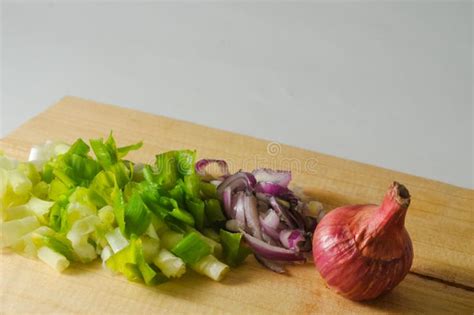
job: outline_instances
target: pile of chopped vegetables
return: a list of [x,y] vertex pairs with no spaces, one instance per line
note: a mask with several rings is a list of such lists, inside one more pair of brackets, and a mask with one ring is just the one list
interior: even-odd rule
[[[283,263],[304,261],[311,248],[311,237],[322,206],[316,202],[304,203],[287,187],[292,175],[288,172],[259,169],[251,173],[241,172],[230,174],[226,163],[221,160],[196,160],[196,152],[191,150],[170,151],[157,155],[155,164],[140,164],[123,159],[129,151],[140,149],[142,142],[118,148],[112,134],[106,139],[89,140],[89,145],[80,138],[71,145],[49,141],[31,149],[29,162],[19,162],[0,155],[0,244],[28,257],[37,258],[60,272],[73,263],[87,263],[100,258],[104,267],[121,274],[133,281],[142,281],[149,285],[161,283],[171,278],[181,277],[189,268],[218,282],[233,267],[240,265],[252,251],[259,262],[275,271],[284,272]],[[212,166],[217,166],[217,172],[211,173]]]

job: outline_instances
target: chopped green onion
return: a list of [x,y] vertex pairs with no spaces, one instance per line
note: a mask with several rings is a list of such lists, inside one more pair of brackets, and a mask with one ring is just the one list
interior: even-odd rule
[[219,243],[221,242],[220,235],[214,229],[210,228],[205,228],[204,230],[203,228],[202,234],[207,237]]
[[127,239],[123,236],[119,228],[117,228],[105,234],[105,237],[107,241],[114,253],[118,252],[129,245],[129,243]]
[[181,176],[185,176],[189,175],[194,174],[195,170],[195,168],[194,170],[196,151],[186,150],[181,150],[179,151],[175,151],[177,163],[178,172]]
[[170,215],[182,222],[189,225],[194,226],[195,222],[195,221],[192,215],[186,211],[182,209],[175,207],[170,213]]
[[202,182],[201,181],[200,186],[201,194],[207,199],[216,199],[217,197],[217,191],[216,186],[210,183]]
[[195,174],[191,174],[193,175],[188,175],[184,177],[184,182],[183,187],[186,195],[191,198],[199,198],[200,196],[200,185],[201,181],[199,176]]
[[150,237],[146,235],[142,235],[141,238],[143,250],[143,254],[146,262],[149,263],[153,262],[154,256],[155,258],[158,254],[160,247],[160,243],[159,239],[155,239]]
[[26,234],[19,239],[16,243],[12,245],[12,249],[19,253],[31,258],[37,257],[37,248],[33,240],[33,235],[53,235],[55,231],[46,226],[41,226],[31,232]]
[[108,226],[112,226],[113,225],[115,221],[115,217],[113,207],[109,205],[107,205],[98,210],[98,216],[101,222],[102,222]]
[[28,194],[31,190],[33,185],[31,181],[24,173],[19,170],[9,170],[8,172],[7,170],[8,178],[8,183],[10,187],[11,187],[14,194],[19,195],[23,195]]
[[184,234],[176,232],[171,230],[168,230],[163,232],[160,236],[161,245],[165,248],[169,250],[170,250],[175,246],[184,238]]
[[199,230],[203,229],[205,222],[205,205],[203,201],[197,198],[189,197],[191,198],[187,198],[186,203],[187,207],[189,211],[192,215],[196,226]]
[[185,261],[186,263],[193,264],[197,262],[205,256],[209,255],[212,251],[211,245],[210,247],[206,241],[205,241],[195,232],[191,232],[172,248],[171,252]]
[[159,238],[155,229],[152,223],[150,223],[146,231],[145,230],[145,235],[146,235],[153,239],[158,240],[159,240]]
[[5,222],[0,222],[0,230],[1,238],[0,243],[1,247],[10,246],[19,241],[21,237],[34,230],[38,228],[40,224],[35,216],[29,216],[24,218],[19,219]]
[[45,181],[41,181],[34,185],[32,191],[32,195],[40,199],[44,200],[48,199],[48,197],[50,185],[45,182]]
[[67,237],[71,242],[74,250],[82,262],[89,262],[95,259],[97,255],[94,247],[88,242],[90,234],[96,230],[96,227],[100,222],[99,218],[95,215],[91,215],[85,218],[75,221],[67,235]]
[[119,147],[117,150],[117,154],[119,158],[123,158],[124,157],[131,151],[140,149],[143,145],[143,142],[139,142],[134,144],[122,147]]
[[134,281],[142,281],[149,285],[180,277],[185,273],[187,264],[196,271],[213,279],[220,280],[228,270],[228,266],[218,260],[223,252],[221,237],[217,232],[225,220],[214,185],[203,181],[195,170],[196,152],[191,150],[170,151],[157,155],[154,165],[137,164],[123,159],[126,154],[141,147],[143,142],[118,147],[111,132],[107,139],[92,139],[89,144],[78,138],[71,146],[51,141],[39,146],[32,147],[29,163],[22,163],[6,158],[0,151],[0,246],[7,246],[28,257],[37,257],[58,271],[64,270],[72,262],[86,263],[100,257],[104,266]]
[[100,255],[102,262],[102,266],[105,270],[106,267],[106,264],[105,264],[108,259],[114,254],[110,246],[105,246],[102,251]]
[[197,262],[191,264],[191,268],[195,271],[212,279],[216,281],[220,281],[230,269],[229,270],[229,266],[221,262],[211,255],[205,256]]
[[161,270],[166,277],[171,278],[179,278],[184,274],[186,270],[186,266],[182,259],[176,256],[167,250],[163,248],[161,248],[157,256],[153,259],[153,263]]
[[233,233],[220,229],[220,235],[221,243],[223,247],[223,252],[226,263],[232,266],[236,266],[243,262],[247,256],[251,253],[250,249],[244,246],[242,240],[242,233]]
[[69,261],[62,255],[45,246],[38,248],[38,252],[37,254],[39,259],[41,260],[57,271],[61,272],[69,266]]
[[45,234],[37,233],[32,233],[32,238],[33,242],[37,248],[44,246],[48,247],[60,254],[64,256],[70,261],[76,260],[77,255],[74,251],[69,240],[61,234],[55,233],[43,233]]
[[217,199],[209,199],[205,201],[205,210],[207,218],[210,223],[220,223],[225,222],[226,218],[223,213],[221,208],[220,203]]
[[157,272],[156,273],[144,259],[142,243],[140,239],[132,238],[129,245],[125,248],[111,256],[106,262],[106,266],[113,271],[124,274],[129,280],[134,281],[144,280],[146,284],[152,284],[155,282],[161,282],[162,280]]
[[67,185],[57,178],[54,178],[50,183],[48,194],[49,199],[56,201],[60,199],[61,197],[62,196],[67,195],[70,189]]
[[135,235],[139,236],[145,232],[149,226],[151,222],[151,216],[149,211],[145,204],[138,193],[134,193],[126,205],[124,210],[125,230],[127,235],[135,234]]
[[154,177],[153,181],[165,189],[170,189],[174,187],[178,178],[178,173],[176,157],[176,151],[168,151],[170,152],[163,153],[156,156],[156,160],[155,164],[157,172],[153,177]]
[[211,252],[210,253],[218,257],[221,257],[223,249],[221,244],[218,242],[202,234],[198,231],[190,227],[188,228],[188,232],[192,232],[194,233],[202,239],[200,240],[202,240],[207,243],[207,245],[211,248]]
[[45,216],[49,211],[49,209],[53,206],[54,202],[50,202],[48,201],[42,200],[33,196],[32,196],[26,205],[30,210],[31,212],[35,214],[42,223],[46,223]]

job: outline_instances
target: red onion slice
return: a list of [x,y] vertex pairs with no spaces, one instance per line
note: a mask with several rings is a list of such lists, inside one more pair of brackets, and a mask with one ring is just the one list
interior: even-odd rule
[[[269,169],[257,169],[250,173],[240,171],[232,175],[228,175],[228,168],[224,161],[218,160],[200,160],[196,166],[197,173],[205,180],[210,180],[217,185],[217,194],[223,205],[224,211],[228,219],[226,223],[226,230],[242,233],[246,242],[250,246],[259,262],[273,271],[281,273],[285,271],[283,264],[304,262],[306,252],[311,250],[311,240],[316,220],[305,215],[305,205],[288,187],[291,177],[291,172],[285,171],[276,171]],[[219,167],[222,175],[218,178],[209,175],[208,167],[213,165]]]
[[286,270],[282,264],[278,262],[272,261],[262,257],[259,255],[255,254],[254,257],[255,255],[256,260],[260,263],[265,267],[277,273],[283,274],[281,273],[286,273]]
[[291,215],[287,210],[286,207],[282,207],[281,205],[277,203],[275,197],[271,196],[269,198],[270,204],[271,206],[282,220],[292,229],[296,228],[296,224]]
[[304,261],[305,259],[302,255],[291,250],[280,247],[274,246],[267,243],[254,237],[242,230],[242,232],[248,244],[253,250],[257,254],[264,258],[272,260],[283,261]]
[[225,212],[228,218],[231,219],[235,218],[235,211],[232,204],[232,192],[230,187],[225,188],[222,195],[222,201],[224,209]]
[[245,228],[246,224],[245,209],[246,206],[245,201],[245,193],[243,192],[237,192],[235,196],[236,200],[235,207],[234,205],[233,209],[235,213],[235,218],[240,228]]
[[260,224],[264,233],[272,240],[279,242],[280,238],[280,234],[277,229],[275,229],[269,225],[267,223],[266,225],[265,219],[260,218]]
[[[197,174],[201,176],[205,180],[209,181],[215,179],[224,178],[230,175],[229,172],[227,163],[223,160],[211,159],[202,159],[196,162],[195,169]],[[217,166],[218,169],[217,172],[213,172],[213,166]]]
[[291,221],[300,229],[305,229],[305,221],[303,216],[299,211],[297,207],[290,203],[289,204],[289,208],[287,202],[279,198],[276,198],[277,204],[280,205],[280,208]]
[[277,214],[273,209],[269,209],[265,215],[263,219],[264,223],[271,228],[276,230],[278,229],[280,224],[280,220]]
[[245,219],[247,223],[247,226],[253,236],[259,239],[263,239],[260,231],[260,225],[258,213],[257,208],[257,202],[255,197],[253,194],[249,194],[244,196],[244,205]]
[[268,194],[274,196],[280,196],[288,193],[289,189],[281,185],[270,182],[258,182],[255,187],[255,191],[258,193],[263,193]]
[[302,246],[305,244],[306,240],[305,236],[303,231],[294,229],[296,230],[284,230],[279,233],[279,238],[282,245],[288,249],[290,249],[296,251],[300,251]]
[[261,168],[253,171],[252,173],[255,177],[258,183],[259,182],[269,182],[277,184],[282,186],[287,187],[289,183],[291,180],[291,172],[289,171],[274,170],[266,168]]
[[217,192],[218,196],[221,196],[223,192],[226,188],[230,187],[232,193],[238,191],[244,191],[242,190],[252,191],[256,183],[255,177],[250,173],[243,172],[239,172],[227,177],[217,188]]

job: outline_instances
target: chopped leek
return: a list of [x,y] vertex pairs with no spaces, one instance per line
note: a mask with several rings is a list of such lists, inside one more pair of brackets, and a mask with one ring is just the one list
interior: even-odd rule
[[146,235],[144,235],[140,238],[142,242],[143,253],[145,260],[147,263],[151,263],[156,256],[158,255],[160,247],[160,243],[159,239],[155,239],[150,237]]
[[221,243],[223,247],[223,252],[225,259],[226,263],[233,267],[238,265],[243,262],[247,256],[251,253],[250,249],[242,245],[242,234],[238,233],[233,233],[220,229],[220,235]]
[[161,245],[165,248],[169,250],[170,250],[175,246],[184,238],[184,234],[176,232],[171,230],[167,230],[160,234]]
[[66,257],[54,251],[48,247],[44,246],[38,249],[38,258],[47,264],[54,269],[60,272],[61,272],[69,266],[69,262]]
[[73,249],[79,257],[82,262],[89,262],[95,259],[97,255],[94,246],[89,243],[89,235],[95,231],[97,226],[100,222],[99,218],[95,215],[91,215],[74,222],[71,228],[66,237],[71,241]]
[[106,266],[113,271],[124,274],[130,281],[138,281],[142,280],[147,284],[151,285],[156,281],[161,282],[159,274],[153,270],[149,264],[145,260],[143,252],[143,248],[141,240],[132,237],[128,246],[110,257],[106,262]]
[[151,222],[151,216],[149,211],[139,194],[135,192],[132,196],[126,205],[125,204],[124,212],[125,230],[127,235],[135,234],[139,236],[145,232],[149,226]]
[[163,274],[169,278],[179,278],[184,274],[186,270],[186,266],[182,259],[176,256],[167,250],[167,249],[161,248],[157,256],[154,257],[153,262],[163,273]]
[[211,245],[210,247],[206,241],[205,241],[195,232],[191,232],[179,242],[171,249],[171,252],[185,261],[186,263],[193,264],[197,262],[205,256],[209,255],[212,251]]
[[205,210],[207,218],[210,223],[220,223],[225,222],[226,218],[223,214],[222,209],[218,200],[216,199],[209,199],[205,201]]
[[[73,262],[86,263],[100,258],[105,268],[121,274],[133,281],[141,281],[149,285],[161,283],[170,278],[180,278],[186,271],[186,265],[201,274],[218,281],[228,272],[229,268],[241,262],[246,256],[240,235],[218,230],[225,224],[225,217],[214,185],[203,181],[196,171],[196,152],[191,150],[168,151],[157,155],[154,164],[136,164],[124,159],[127,153],[143,146],[142,142],[118,147],[111,132],[107,139],[77,140],[71,145],[49,141],[30,150],[29,162],[23,163],[7,158],[0,151],[0,244],[30,258],[38,258],[56,270],[62,271]],[[227,264],[219,260],[222,256]]]
[[98,210],[98,216],[102,223],[106,224],[107,226],[111,226],[113,225],[115,221],[115,217],[113,207],[109,205],[107,205],[102,208]]
[[191,264],[192,269],[199,273],[204,275],[216,281],[220,281],[230,269],[227,265],[221,262],[211,255],[207,255],[202,258],[198,261]]
[[113,252],[116,253],[128,246],[129,242],[128,241],[122,234],[119,228],[117,228],[107,233],[105,236],[106,239]]
[[70,261],[78,260],[77,259],[78,254],[74,250],[70,242],[67,238],[60,234],[56,233],[42,233],[44,234],[39,233],[32,233],[32,238],[34,245],[38,248],[45,246],[50,248],[56,252],[66,257]]
[[35,216],[28,216],[23,218],[15,220],[0,223],[0,232],[1,238],[0,243],[1,247],[10,246],[19,241],[21,237],[34,230],[40,227],[40,224],[38,220]]
[[33,258],[37,256],[37,248],[33,240],[35,235],[53,235],[54,231],[50,228],[46,226],[40,226],[40,227],[25,235],[19,239],[16,243],[12,245],[12,249],[21,254],[23,254],[28,257]]
[[46,223],[45,215],[48,214],[50,208],[53,206],[54,202],[46,201],[40,199],[32,196],[26,204],[9,208],[5,212],[5,220],[12,220],[21,218],[32,215],[36,215],[39,220],[44,224]]

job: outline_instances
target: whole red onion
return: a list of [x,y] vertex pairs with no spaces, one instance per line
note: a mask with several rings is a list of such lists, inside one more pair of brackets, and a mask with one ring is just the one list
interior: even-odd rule
[[313,254],[316,267],[330,288],[347,298],[354,300],[365,300],[372,299],[391,290],[404,279],[411,266],[413,258],[413,249],[411,240],[407,231],[404,226],[406,212],[410,203],[410,195],[407,189],[401,184],[394,182],[386,193],[381,205],[356,205],[340,207],[328,213],[317,226],[313,238]]

